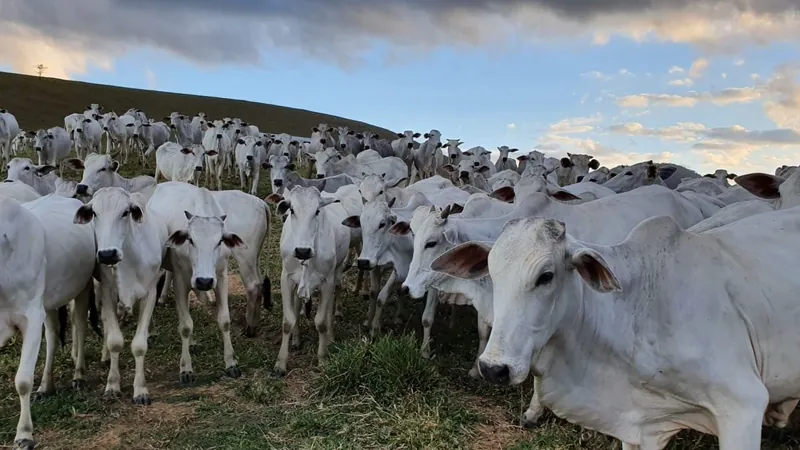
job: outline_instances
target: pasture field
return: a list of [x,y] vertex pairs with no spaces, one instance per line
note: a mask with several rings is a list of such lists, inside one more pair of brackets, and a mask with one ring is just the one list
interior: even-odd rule
[[[366,301],[354,294],[355,270],[347,272],[347,289],[340,293],[345,317],[336,321],[331,357],[323,369],[316,365],[317,334],[312,322],[300,317],[302,348],[290,355],[288,376],[279,380],[271,375],[279,347],[281,318],[279,241],[281,222],[275,216],[260,262],[272,280],[273,311],[263,311],[257,337],[244,337],[245,294],[233,264],[230,294],[233,344],[243,376],[233,380],[224,375],[220,334],[215,321],[215,306],[192,299],[194,330],[193,364],[197,381],[185,386],[178,382],[180,347],[175,308],[171,301],[157,307],[151,327],[150,348],[146,356],[147,381],[154,404],[144,407],[131,405],[134,362],[129,349],[135,326],[129,321],[123,325],[127,345],[120,358],[123,398],[103,397],[107,368],[100,363],[100,338],[91,332],[87,336],[87,386],[81,391],[71,390],[72,365],[68,345],[58,350],[55,363],[56,394],[32,401],[34,436],[40,449],[376,449],[493,449],[538,450],[617,449],[620,443],[546,414],[536,429],[524,430],[516,425],[532,394],[532,381],[518,387],[497,387],[466,376],[477,350],[476,314],[469,308],[457,309],[454,328],[449,328],[450,308],[439,306],[433,331],[432,360],[419,357],[423,300],[408,304],[398,323],[393,322],[393,307],[384,314],[384,334],[368,343],[368,329],[362,326],[367,307]],[[0,446],[12,444],[20,405],[13,383],[19,357],[19,338],[14,338],[0,353]],[[771,450],[800,448],[800,425],[795,420],[787,430],[764,429],[762,448]],[[310,116],[294,128],[268,128],[255,117],[199,104],[199,108],[182,110],[190,114],[198,111],[242,117],[266,129],[300,134],[320,121],[318,116]],[[668,448],[675,450],[716,449],[716,439],[685,431]],[[141,167],[134,156],[120,172],[127,177],[144,173],[151,175],[156,162],[151,156],[147,170]],[[134,105],[148,112],[159,109],[132,92],[118,111]],[[19,113],[21,127],[46,125]],[[262,176],[259,197],[269,194],[269,176]],[[0,79],[3,103],[9,100],[5,74]],[[70,112],[91,100],[69,100]],[[37,384],[41,374],[44,357],[43,341],[37,371]],[[47,116],[49,126],[59,123],[61,112]],[[90,98],[112,108],[112,102],[99,96]],[[225,188],[236,188],[238,181],[225,179]],[[66,170],[65,178],[78,179],[80,174]]]

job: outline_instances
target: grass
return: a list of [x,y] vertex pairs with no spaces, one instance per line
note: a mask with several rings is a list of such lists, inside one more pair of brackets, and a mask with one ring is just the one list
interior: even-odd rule
[[[530,399],[532,384],[506,389],[470,379],[467,375],[478,347],[474,310],[459,309],[454,329],[448,329],[447,308],[439,308],[433,332],[432,360],[419,358],[422,303],[410,305],[401,325],[391,325],[392,312],[386,312],[385,334],[368,344],[368,329],[361,326],[368,306],[348,289],[342,292],[345,318],[336,322],[335,339],[327,365],[319,368],[316,361],[317,335],[312,322],[300,317],[301,349],[290,353],[288,376],[278,380],[271,375],[280,342],[281,306],[263,315],[257,337],[243,337],[245,297],[238,275],[232,275],[230,290],[233,344],[243,375],[238,380],[224,377],[221,344],[213,305],[192,301],[196,349],[192,358],[197,382],[187,386],[178,384],[180,342],[174,305],[158,306],[151,326],[152,340],[146,359],[147,380],[153,404],[145,408],[131,405],[134,360],[127,347],[120,357],[123,397],[115,401],[102,397],[107,370],[100,362],[100,339],[92,333],[87,342],[87,387],[78,393],[70,389],[72,369],[68,346],[58,350],[55,363],[56,394],[33,402],[34,435],[40,449],[269,449],[450,449],[454,448],[536,450],[619,449],[618,442],[566,422],[547,413],[535,430],[522,430],[517,424]],[[13,382],[19,356],[19,340],[15,339],[0,351],[0,446],[12,443],[18,416],[18,401]],[[281,226],[274,225],[261,257],[261,266],[272,278],[273,297],[280,300],[278,244]],[[764,429],[763,450],[800,448],[800,429],[795,422],[788,430]],[[685,431],[668,447],[673,450],[695,450],[716,448],[716,439]],[[142,173],[134,158],[120,170],[126,177]],[[127,346],[134,333],[134,323],[127,323],[123,328]],[[263,176],[259,194],[264,197],[269,191],[269,177]],[[44,354],[43,345],[36,375],[41,376]],[[355,274],[350,271],[346,285],[353,289]],[[235,188],[235,181],[226,179],[225,188]],[[86,95],[104,103],[102,95]],[[138,105],[149,111],[148,104],[141,100]]]

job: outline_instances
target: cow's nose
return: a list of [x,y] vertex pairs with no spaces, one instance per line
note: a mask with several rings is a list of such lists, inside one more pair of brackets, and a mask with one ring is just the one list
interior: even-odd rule
[[173,124],[171,124],[170,127],[171,129],[175,129],[177,127]]
[[108,131],[108,127],[104,126],[103,129],[104,131]]
[[326,138],[325,140],[324,138],[320,140],[321,145],[322,144],[326,144]]
[[506,365],[491,365],[481,361],[479,364],[480,374],[487,381],[498,384],[508,384],[510,380],[510,368]]
[[584,178],[584,176],[578,176],[577,178],[577,182],[582,182]]
[[86,194],[88,191],[88,186],[83,184],[78,184],[76,187],[76,192],[79,194]]
[[214,282],[213,278],[197,277],[195,280],[195,285],[197,290],[204,291],[212,290]]
[[371,146],[367,145],[363,148],[366,150],[370,150],[370,147]]
[[119,255],[116,249],[104,249],[106,250],[101,250],[97,252],[97,259],[99,263],[106,265],[113,265],[119,263],[120,261]]
[[247,155],[246,157],[247,161],[251,161],[253,160],[253,156],[251,155]]
[[74,130],[79,133],[82,133],[82,131],[83,130],[79,129]]
[[235,132],[235,134],[240,134],[241,131],[238,129],[236,129]]
[[476,167],[479,166],[480,163],[476,161],[472,164]]
[[450,156],[451,160],[455,160],[457,157],[457,155],[453,154],[451,155]]
[[340,148],[345,149],[346,149],[346,144],[340,144]]
[[503,157],[502,160],[503,162],[507,162],[508,158],[509,157]]
[[134,134],[133,137],[133,138],[137,138],[140,136],[138,134]]
[[203,167],[201,166],[196,166],[195,169],[195,171],[202,171],[203,169]]
[[410,289],[406,286],[403,285],[401,288],[401,294],[405,295],[406,296],[410,295]]
[[278,179],[274,180],[274,185],[277,187],[281,187],[283,183],[282,180],[283,179]]
[[42,147],[38,146],[39,147],[35,147],[36,152],[37,151],[41,151],[42,149]]
[[412,149],[413,147],[413,143],[408,143],[407,146],[408,149]]
[[371,264],[369,260],[365,259],[358,259],[357,262],[357,268],[360,270],[367,270],[371,268]]
[[469,172],[465,171],[461,171],[460,174],[460,178],[464,179],[468,179],[469,177]]
[[222,138],[222,134],[217,134],[216,137],[217,139],[221,139]]
[[323,174],[317,174],[317,178],[320,179],[325,178],[325,175]]
[[307,260],[311,258],[312,256],[312,249],[307,247],[296,247],[294,250],[294,254],[297,259],[302,260]]
[[5,183],[13,183],[14,180],[9,179],[5,179],[4,182]]

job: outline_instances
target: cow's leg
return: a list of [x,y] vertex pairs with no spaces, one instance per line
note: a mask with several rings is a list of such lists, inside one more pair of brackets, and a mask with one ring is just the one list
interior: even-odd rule
[[368,292],[363,292],[362,296],[365,300],[369,301],[369,305],[367,314],[367,318],[364,323],[365,328],[367,326],[371,327],[375,320],[377,307],[379,288],[380,284],[381,272],[380,268],[377,267],[369,271],[369,280],[370,288]]
[[426,296],[426,305],[422,315],[423,337],[421,352],[422,357],[426,358],[430,358],[430,347],[431,339],[430,335],[432,326],[434,322],[436,312],[436,308],[438,304],[438,291],[434,289],[428,289]]
[[156,286],[152,285],[143,303],[139,304],[139,319],[137,325],[136,333],[131,343],[131,349],[135,359],[135,371],[133,399],[133,403],[139,405],[149,405],[151,401],[146,383],[145,372],[145,358],[148,348],[148,342],[149,328],[156,302]]
[[54,391],[53,374],[53,365],[55,352],[57,348],[59,339],[58,336],[59,327],[58,312],[56,310],[46,312],[45,321],[45,332],[46,350],[45,363],[42,378],[36,394],[49,394]]
[[448,326],[451,330],[455,327],[456,323],[456,312],[458,307],[455,303],[451,303],[450,306],[450,314]]
[[403,323],[402,315],[403,317],[404,313],[404,306],[405,300],[402,295],[397,295],[395,315],[393,320],[396,326]]
[[638,445],[629,444],[622,442],[621,443],[621,449],[624,450],[641,450],[641,447]]
[[[301,309],[304,305],[304,301],[297,295],[296,288],[292,295],[291,302],[294,312],[295,318],[299,318],[301,314]],[[292,332],[291,339],[291,349],[295,351],[301,349],[300,330],[299,326],[295,326]]]
[[217,299],[217,322],[222,335],[225,370],[226,374],[233,378],[237,378],[242,375],[240,369],[238,368],[231,339],[230,326],[230,314],[228,302],[228,269],[226,263],[224,268],[217,271],[217,283],[215,289],[215,295]]
[[205,173],[205,188],[209,188],[210,184],[211,176],[212,171],[214,170],[213,163],[208,157],[205,157],[206,162]]
[[182,341],[180,363],[179,362],[180,374],[180,382],[184,384],[194,382],[195,378],[193,372],[190,350],[190,346],[193,329],[193,322],[189,310],[189,301],[188,296],[190,287],[190,283],[186,274],[179,270],[173,273],[173,282],[175,293],[175,302],[178,318],[178,330]]
[[297,325],[297,313],[299,309],[296,305],[297,301],[294,294],[296,287],[286,270],[282,270],[281,277],[281,288],[283,312],[282,331],[282,341],[277,360],[274,369],[275,375],[282,376],[286,375],[290,339]]
[[[216,175],[217,191],[221,191],[222,189],[222,178],[224,166],[224,164],[219,164],[217,164],[215,172]],[[224,163],[224,159],[223,158],[223,163]]]
[[783,402],[769,405],[764,415],[763,425],[769,426],[773,426],[777,428],[784,428],[788,425],[789,417],[796,407],[799,401],[798,399],[791,399]]
[[74,304],[72,330],[72,341],[74,369],[72,384],[72,389],[79,389],[83,387],[84,383],[84,374],[86,369],[85,362],[85,341],[89,303],[93,296],[94,284],[91,280],[82,292],[75,299]]
[[490,325],[479,313],[478,315],[477,323],[479,338],[479,344],[476,359],[472,367],[469,372],[469,376],[475,379],[480,379],[480,374],[478,368],[478,359],[483,352],[487,344],[491,329]]
[[[45,312],[41,309],[27,311],[24,320],[16,326],[22,333],[22,346],[19,366],[15,378],[15,385],[20,401],[20,414],[15,439],[15,447],[23,449],[34,449],[33,432],[33,427],[30,408],[30,398],[33,387],[35,370],[37,360],[41,344],[42,332],[42,327],[45,320]],[[39,298],[37,303],[41,304],[42,300]]]
[[537,423],[542,414],[544,413],[545,409],[540,403],[538,396],[541,381],[539,377],[534,377],[534,390],[528,408],[523,414],[521,420],[521,426],[525,428],[533,428]]
[[260,169],[258,169],[258,166],[255,166],[254,171],[252,178],[252,181],[250,193],[252,195],[257,196],[257,192],[260,176]]
[[168,296],[169,287],[173,285],[173,276],[172,271],[165,270],[163,287],[159,297],[158,296],[157,303],[161,305],[165,304]]
[[328,347],[331,342],[332,331],[327,328],[332,319],[327,316],[333,315],[333,306],[335,291],[335,280],[328,278],[320,289],[320,300],[319,307],[315,316],[314,322],[319,335],[318,358],[318,362],[321,366],[326,361],[328,354]]
[[768,394],[765,387],[757,379],[749,382],[741,383],[732,382],[732,385],[744,391],[737,394],[742,395],[749,395],[750,399],[746,398],[735,399],[732,405],[730,400],[718,402],[715,406],[716,410],[714,416],[718,428],[719,450],[760,450],[762,422],[765,411],[768,405]]
[[124,337],[120,328],[116,312],[117,300],[117,295],[116,290],[108,286],[108,282],[114,283],[113,279],[109,280],[104,280],[102,298],[101,315],[106,335],[106,347],[108,348],[110,365],[105,392],[106,395],[115,396],[121,392],[119,365],[119,355],[124,346]]
[[241,280],[245,288],[247,297],[246,310],[246,322],[245,335],[249,337],[255,336],[260,318],[262,291],[263,284],[258,264],[258,254],[260,249],[237,249],[233,255],[237,263]]
[[370,330],[371,337],[375,337],[380,332],[382,311],[388,302],[389,296],[395,285],[397,280],[397,274],[393,269],[387,281],[376,297],[377,299],[377,304],[371,326],[371,332]]

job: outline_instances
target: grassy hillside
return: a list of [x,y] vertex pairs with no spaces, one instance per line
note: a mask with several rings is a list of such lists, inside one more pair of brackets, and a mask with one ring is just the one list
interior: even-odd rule
[[4,108],[15,114],[23,129],[33,129],[58,125],[63,126],[63,118],[70,113],[80,112],[91,103],[101,103],[107,112],[114,110],[120,115],[132,107],[142,108],[148,116],[159,120],[173,111],[194,115],[199,112],[205,112],[210,118],[239,117],[258,126],[261,130],[274,133],[284,132],[297,136],[310,136],[312,127],[322,123],[327,123],[332,126],[346,126],[352,129],[374,131],[387,136],[393,133],[386,129],[365,123],[325,114],[299,109],[246,101],[152,91],[46,78],[0,72],[0,108]]

